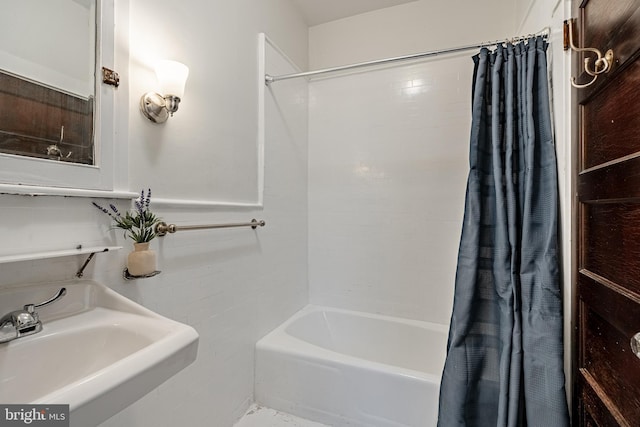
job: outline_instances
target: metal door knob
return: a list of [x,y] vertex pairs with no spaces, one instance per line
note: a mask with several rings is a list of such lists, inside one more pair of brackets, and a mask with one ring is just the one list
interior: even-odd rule
[[630,343],[631,348],[634,354],[639,358],[640,358],[640,332],[638,332],[631,338]]

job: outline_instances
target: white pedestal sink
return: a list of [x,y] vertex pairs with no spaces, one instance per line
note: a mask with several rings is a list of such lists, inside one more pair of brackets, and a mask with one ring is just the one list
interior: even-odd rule
[[26,404],[70,404],[70,425],[74,427],[88,427],[98,425],[149,392],[194,361],[197,355],[198,335],[193,328],[161,316],[139,305],[98,283],[82,280],[69,283],[17,287],[0,290],[0,316],[26,304],[44,301],[64,286],[67,290],[66,296],[52,304],[38,310],[44,328],[41,332],[0,345],[0,402]]

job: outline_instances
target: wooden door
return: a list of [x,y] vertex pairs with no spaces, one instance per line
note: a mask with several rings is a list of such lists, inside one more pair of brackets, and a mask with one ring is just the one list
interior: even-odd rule
[[[640,0],[573,0],[573,13],[577,26],[574,36],[580,47],[595,47],[603,52],[612,48],[616,59],[612,71],[599,77],[595,84],[576,91],[575,104],[579,122],[576,219],[577,225],[577,265],[574,307],[574,426],[640,426],[640,358],[631,350],[630,341],[640,329],[640,31]],[[584,72],[577,80],[582,83],[591,79]],[[584,60],[576,57],[576,64],[582,66]]]

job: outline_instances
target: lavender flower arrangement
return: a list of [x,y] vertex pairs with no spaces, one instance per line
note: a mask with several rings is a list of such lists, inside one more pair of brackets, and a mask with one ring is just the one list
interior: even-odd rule
[[120,228],[125,230],[125,237],[129,237],[137,243],[144,243],[149,242],[156,237],[155,229],[155,225],[162,220],[150,211],[151,190],[149,188],[146,195],[142,189],[140,196],[135,202],[135,210],[121,214],[113,204],[109,205],[111,211],[93,202],[94,206],[111,217],[115,222],[114,228]]

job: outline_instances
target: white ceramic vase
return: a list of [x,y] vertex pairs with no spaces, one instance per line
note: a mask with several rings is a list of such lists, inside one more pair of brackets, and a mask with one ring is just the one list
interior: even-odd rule
[[149,242],[143,243],[134,243],[134,250],[128,255],[127,262],[127,268],[130,275],[135,276],[143,276],[148,275],[156,271],[156,255],[155,251],[149,249]]

